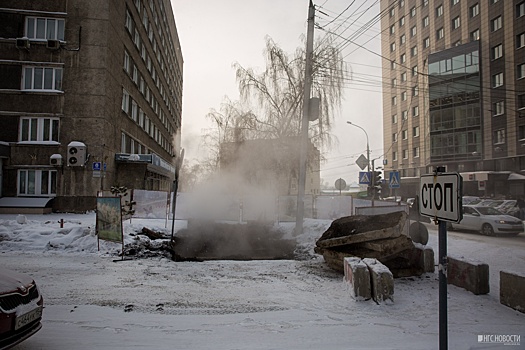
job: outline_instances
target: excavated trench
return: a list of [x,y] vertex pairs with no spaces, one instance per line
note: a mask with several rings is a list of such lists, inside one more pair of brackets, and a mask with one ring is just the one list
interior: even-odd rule
[[259,260],[294,259],[295,240],[283,239],[283,233],[271,223],[259,222],[235,223],[225,223],[209,221],[200,221],[190,220],[186,229],[178,231],[171,246],[172,260],[177,261],[233,260]]

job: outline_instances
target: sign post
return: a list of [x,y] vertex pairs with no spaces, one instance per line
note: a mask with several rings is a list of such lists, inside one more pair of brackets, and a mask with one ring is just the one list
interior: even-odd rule
[[448,350],[447,288],[447,222],[460,222],[462,218],[462,192],[463,178],[457,173],[444,173],[444,167],[437,167],[433,174],[428,174],[420,176],[419,206],[420,214],[434,219],[439,226],[438,237],[438,260],[439,282],[439,350]]

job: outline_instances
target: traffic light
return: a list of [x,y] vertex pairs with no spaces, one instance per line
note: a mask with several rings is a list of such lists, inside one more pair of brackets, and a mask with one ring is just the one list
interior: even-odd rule
[[374,171],[373,174],[373,179],[372,183],[373,187],[373,194],[375,199],[379,199],[379,198],[381,194],[382,185],[382,181],[381,172],[379,171]]

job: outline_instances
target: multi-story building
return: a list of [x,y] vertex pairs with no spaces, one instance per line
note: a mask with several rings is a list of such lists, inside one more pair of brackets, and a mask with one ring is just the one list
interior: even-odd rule
[[399,171],[401,176],[401,195],[412,198],[417,192],[420,174],[432,172],[436,166],[445,166],[446,171],[460,172],[464,179],[464,194],[493,196],[525,195],[525,178],[519,172],[525,168],[525,63],[525,0],[381,0],[382,51],[384,148],[387,161],[385,172]]
[[24,206],[46,206],[58,211],[83,211],[95,208],[96,195],[117,185],[135,189],[168,190],[174,177],[174,166],[180,146],[175,136],[181,128],[183,59],[170,0],[69,0],[47,1],[24,0],[16,1],[0,0],[0,179],[1,184],[0,201],[15,203],[21,198]]

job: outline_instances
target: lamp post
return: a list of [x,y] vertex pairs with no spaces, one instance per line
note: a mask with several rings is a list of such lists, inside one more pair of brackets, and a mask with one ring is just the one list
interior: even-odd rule
[[370,153],[369,142],[369,138],[367,133],[365,129],[358,125],[349,121],[347,121],[348,124],[356,127],[364,131],[367,141],[367,161],[368,165],[367,170],[370,174],[371,169],[370,168]]

